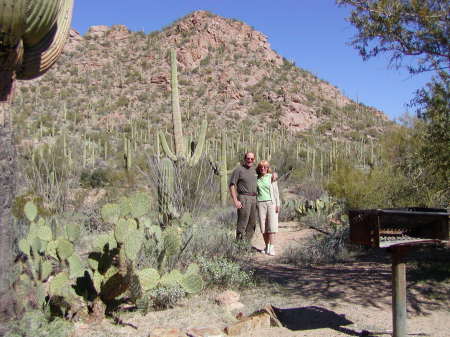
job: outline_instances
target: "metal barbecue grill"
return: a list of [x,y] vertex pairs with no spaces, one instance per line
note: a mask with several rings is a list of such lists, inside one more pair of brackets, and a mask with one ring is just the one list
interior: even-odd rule
[[350,239],[352,243],[373,247],[386,248],[392,255],[392,285],[393,337],[406,337],[406,268],[405,259],[408,251],[411,247],[428,244],[445,242],[449,240],[449,213],[444,209],[410,207],[408,208],[353,210],[349,210],[350,234]]
[[449,239],[449,235],[448,214],[445,209],[425,208],[412,207],[408,208],[382,209],[360,210],[349,210],[350,232],[350,238],[351,242],[372,247],[386,248],[401,244],[402,245],[413,245],[429,243],[438,243]]

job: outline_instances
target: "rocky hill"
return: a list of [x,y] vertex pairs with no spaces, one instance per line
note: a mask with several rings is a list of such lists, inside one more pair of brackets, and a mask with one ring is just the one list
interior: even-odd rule
[[387,119],[382,112],[353,101],[343,95],[339,89],[287,60],[272,50],[266,36],[240,21],[220,17],[206,11],[196,11],[162,29],[149,34],[129,31],[124,25],[108,26],[94,26],[83,36],[72,29],[69,42],[57,65],[44,76],[36,80],[18,84],[15,101],[16,122],[31,126],[51,128],[55,123],[60,124],[70,121],[76,126],[98,129],[123,128],[132,120],[146,121],[152,128],[169,127],[170,119],[170,69],[168,53],[171,47],[177,49],[181,107],[186,125],[194,125],[206,114],[209,121],[209,133],[225,128],[232,130],[239,128],[258,130],[269,128],[286,128],[292,132],[315,129],[324,134],[357,138],[357,133],[375,137],[380,134]]

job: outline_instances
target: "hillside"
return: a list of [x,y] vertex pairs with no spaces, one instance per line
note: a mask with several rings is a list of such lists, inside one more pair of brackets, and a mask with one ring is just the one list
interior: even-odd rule
[[16,125],[26,124],[33,129],[42,128],[48,130],[66,125],[70,130],[123,128],[133,120],[140,120],[151,128],[170,127],[170,70],[168,53],[171,47],[177,49],[181,106],[186,124],[193,125],[206,114],[209,121],[209,132],[212,137],[216,130],[226,128],[231,131],[240,128],[258,130],[270,128],[282,128],[293,132],[317,129],[320,133],[358,140],[363,135],[376,138],[382,131],[387,119],[383,113],[353,101],[343,95],[339,89],[287,60],[271,49],[266,36],[240,21],[220,17],[205,11],[197,11],[158,31],[147,34],[129,31],[125,26],[93,26],[83,37],[72,29],[69,42],[56,66],[43,77],[33,81],[19,83],[15,101]]

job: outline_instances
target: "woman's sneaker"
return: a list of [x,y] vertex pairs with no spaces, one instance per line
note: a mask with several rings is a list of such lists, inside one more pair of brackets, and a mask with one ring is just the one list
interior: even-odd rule
[[271,256],[275,256],[276,254],[275,255],[275,250],[273,245],[270,244],[268,245],[267,254]]

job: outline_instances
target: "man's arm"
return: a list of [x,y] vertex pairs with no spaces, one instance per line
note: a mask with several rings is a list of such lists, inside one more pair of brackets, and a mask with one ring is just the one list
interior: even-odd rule
[[242,208],[242,203],[238,200],[237,195],[236,185],[232,184],[229,187],[230,194],[234,204],[236,208]]

